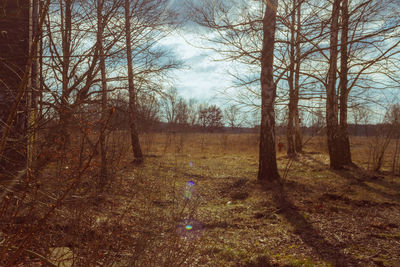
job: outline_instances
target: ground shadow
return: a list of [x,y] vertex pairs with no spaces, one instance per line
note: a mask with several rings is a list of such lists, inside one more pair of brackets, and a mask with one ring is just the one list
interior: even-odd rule
[[[311,156],[307,155],[303,155],[304,157],[318,165],[327,169],[339,176],[348,180],[351,184],[359,186],[368,191],[382,196],[391,201],[400,202],[400,196],[398,195],[388,193],[377,188],[372,187],[364,182],[368,182],[376,184],[385,187],[389,189],[393,189],[400,190],[400,185],[396,183],[390,183],[387,181],[360,168],[356,169],[354,168],[350,170],[345,169],[341,170],[334,170],[330,169],[328,165],[318,160]],[[304,163],[308,166],[310,164]]]
[[[301,156],[311,161],[315,164],[324,169],[329,168],[329,165],[309,155],[305,153]],[[313,166],[303,161],[298,161],[302,164],[310,168],[315,168],[315,166]]]
[[264,186],[264,188],[268,194],[272,193],[275,204],[278,210],[278,213],[285,217],[287,220],[295,229],[294,233],[298,235],[303,241],[306,244],[323,260],[328,262],[336,266],[358,266],[358,261],[350,256],[343,253],[341,249],[343,248],[341,244],[336,245],[331,243],[322,236],[320,234],[314,227],[299,211],[298,207],[291,202],[287,194],[287,189],[280,185],[273,186],[275,187],[268,186]]
[[364,182],[368,182],[380,185],[385,187],[389,189],[393,189],[394,188],[390,186],[390,184],[380,178],[374,179],[376,178],[368,178],[371,176],[364,176],[364,174],[369,175],[364,172],[365,171],[359,170],[357,170],[356,173],[346,170],[330,170],[341,177],[346,179],[355,185],[360,187],[372,193],[378,194],[391,201],[393,201],[397,203],[400,203],[400,196],[395,194],[391,194],[374,187],[372,187]]

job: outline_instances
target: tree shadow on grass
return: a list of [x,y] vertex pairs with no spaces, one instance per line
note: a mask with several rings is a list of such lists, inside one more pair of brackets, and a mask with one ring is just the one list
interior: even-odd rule
[[[307,154],[302,154],[302,158],[303,157],[314,163],[314,164],[319,166],[320,168],[329,169],[329,165],[311,156]],[[315,169],[315,166],[313,166],[303,161],[300,161],[300,162],[308,167],[312,168],[314,167]]]
[[389,189],[393,189],[395,185],[391,186],[388,182],[385,181],[380,178],[374,178],[369,175],[363,171],[358,169],[355,173],[347,170],[331,170],[336,174],[348,180],[352,183],[372,193],[378,194],[391,201],[398,203],[400,203],[400,195],[392,194],[371,186],[365,183],[366,182],[373,183],[385,187]]
[[272,193],[275,204],[278,209],[278,213],[285,217],[288,222],[295,228],[294,233],[298,235],[321,259],[330,263],[334,266],[359,266],[358,261],[350,256],[343,253],[340,244],[335,245],[325,239],[303,215],[299,211],[298,207],[291,202],[286,192],[287,191],[282,185],[276,185],[272,187],[269,184],[264,187],[268,194]]
[[328,165],[318,160],[313,157],[308,155],[303,155],[308,159],[321,167],[327,168],[332,172],[341,177],[344,178],[350,182],[350,184],[356,185],[370,192],[381,195],[387,199],[395,202],[400,203],[400,195],[391,194],[377,188],[370,186],[364,182],[367,182],[373,183],[390,189],[400,190],[400,185],[397,183],[391,183],[368,172],[362,169],[357,169],[353,168],[349,170],[347,169],[339,170],[335,170],[329,169]]

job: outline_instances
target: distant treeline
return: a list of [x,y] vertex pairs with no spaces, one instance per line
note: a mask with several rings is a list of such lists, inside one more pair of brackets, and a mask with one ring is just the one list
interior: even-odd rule
[[[192,126],[175,124],[171,124],[163,122],[153,122],[152,127],[147,129],[154,132],[174,132],[178,133],[180,132],[223,133],[239,134],[248,133],[259,133],[259,127],[239,127],[235,128],[229,127],[223,127],[211,129],[198,126]],[[349,135],[354,136],[375,136],[381,134],[383,129],[390,127],[388,124],[373,124],[361,125],[349,124]],[[326,135],[325,127],[310,126],[310,127],[303,126],[301,129],[302,134],[310,136],[313,135],[322,136]],[[277,135],[286,135],[286,126],[276,126],[275,131]]]
[[[350,136],[375,136],[381,134],[383,129],[388,129],[386,128],[391,127],[387,124],[365,124],[367,125],[359,124],[349,124],[348,127],[348,131]],[[321,128],[322,127],[311,126],[309,127],[301,127],[301,131],[303,135],[322,135],[320,136],[326,135],[326,131],[325,127]],[[282,135],[286,134],[286,127],[284,126],[278,126],[277,125],[276,130],[277,135]]]
[[[251,127],[228,127],[222,124],[221,118],[218,119],[218,123],[202,123],[201,119],[193,123],[175,123],[162,121],[156,112],[152,113],[144,109],[138,109],[137,124],[139,132],[144,133],[152,132],[187,133],[230,133],[234,134],[251,133],[259,133],[259,126]],[[348,130],[350,136],[374,136],[378,135],[392,127],[390,124],[384,124],[348,124]],[[108,130],[129,130],[129,121],[128,112],[124,107],[116,106],[108,122]],[[95,123],[91,126],[95,129],[100,128],[100,112],[98,108],[85,108],[72,120],[71,127],[80,125],[79,119],[86,119]],[[325,126],[318,124],[313,126],[301,126],[301,134],[309,136],[314,135],[321,136],[326,135],[326,131]],[[283,124],[275,126],[275,131],[276,135],[286,135],[287,126]],[[50,124],[56,124],[58,119],[56,115],[47,121]]]

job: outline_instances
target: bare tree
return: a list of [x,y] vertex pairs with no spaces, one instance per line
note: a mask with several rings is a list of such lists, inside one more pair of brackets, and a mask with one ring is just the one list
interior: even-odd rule
[[348,0],[342,0],[341,9],[341,35],[340,58],[340,69],[339,73],[340,79],[339,83],[340,83],[340,108],[339,112],[340,116],[339,121],[340,137],[339,137],[341,145],[343,161],[344,165],[354,165],[351,158],[350,145],[349,135],[348,132],[347,118],[348,88],[348,50],[347,46],[349,30],[349,17]]
[[278,4],[277,0],[266,1],[266,6],[263,21],[263,47],[261,55],[261,102],[261,114],[260,137],[259,164],[258,179],[272,181],[280,179],[277,167],[276,159],[275,138],[275,115],[274,108],[276,93],[276,85],[274,81],[273,68],[275,37],[276,15]]
[[302,148],[302,144],[299,123],[299,109],[298,111],[299,93],[300,59],[301,56],[300,45],[301,17],[301,5],[303,1],[294,0],[291,14],[290,37],[289,53],[290,64],[288,72],[289,95],[287,129],[287,154],[292,157],[295,156],[296,152],[301,152]]
[[[386,1],[378,1],[372,0],[353,3],[350,7],[348,0],[333,1],[331,20],[329,70],[328,75],[326,112],[327,118],[328,147],[331,163],[331,168],[338,169],[348,166],[355,166],[351,158],[350,145],[347,122],[348,112],[348,105],[350,92],[358,86],[362,89],[367,81],[371,87],[372,81],[368,82],[369,76],[374,76],[371,72],[379,63],[399,53],[397,46],[400,42],[395,33],[400,25],[392,24],[393,21],[387,13],[390,13],[388,9],[392,3],[390,0]],[[368,24],[371,19],[387,19],[389,23],[384,26],[366,30],[370,24]],[[340,70],[337,69],[336,63],[338,59],[338,47],[340,47]],[[369,58],[359,58],[361,53],[365,53],[370,52]],[[339,73],[339,88],[336,88],[337,72]],[[377,49],[376,42],[381,43],[381,47]],[[338,37],[340,32],[340,43]],[[391,42],[386,42],[386,40],[391,40]]]
[[178,110],[179,96],[176,88],[170,87],[164,94],[161,100],[162,108],[163,106],[164,116],[167,122],[171,124],[176,123],[177,123],[177,116]]
[[182,126],[186,126],[188,125],[189,113],[188,105],[185,99],[181,98],[179,98],[179,100],[177,104],[177,110],[176,119],[176,123]]
[[191,98],[188,102],[188,122],[191,127],[193,127],[197,124],[198,120],[197,103],[197,102],[195,99]]
[[129,102],[129,107],[130,129],[131,141],[134,160],[137,163],[143,163],[143,156],[142,151],[140,146],[139,137],[137,129],[137,114],[135,97],[136,97],[133,72],[132,51],[131,28],[131,9],[129,0],[125,0],[124,11],[125,9],[125,26],[126,48],[127,61],[128,75],[128,80]]
[[294,1],[297,5],[295,14],[296,14],[295,18],[292,24],[295,29],[296,34],[295,43],[295,59],[294,76],[295,74],[294,83],[294,98],[295,114],[294,118],[295,132],[295,151],[299,153],[302,152],[302,135],[300,126],[301,122],[299,107],[300,89],[300,82],[301,60],[302,57],[301,52],[301,23],[302,25],[301,18],[301,14],[302,16],[301,9],[303,0]]
[[[33,144],[29,142],[28,154],[28,158],[25,152],[26,146],[26,133],[28,132],[25,126],[28,122],[28,127],[32,127],[35,122],[30,118],[31,110],[34,108],[35,102],[34,90],[36,90],[37,70],[34,58],[36,56],[42,27],[50,5],[50,0],[43,3],[39,20],[38,15],[38,2],[32,2],[31,15],[28,5],[18,2],[5,3],[1,6],[2,12],[0,19],[0,24],[4,29],[0,38],[0,54],[2,58],[0,65],[0,82],[2,89],[0,92],[0,131],[1,135],[0,144],[0,170],[8,172],[7,174],[12,174],[14,171],[26,166],[26,160],[28,160],[29,168],[32,160],[32,148]],[[20,105],[24,98],[26,92],[28,94],[27,105]],[[31,22],[27,19],[31,17]],[[23,19],[18,16],[19,14]]]
[[331,168],[336,169],[340,168],[347,162],[342,162],[342,155],[343,147],[337,143],[337,133],[338,127],[337,123],[338,119],[338,104],[336,90],[336,81],[337,65],[338,53],[337,49],[338,45],[339,21],[340,7],[340,0],[334,0],[332,8],[332,13],[330,35],[330,56],[329,60],[328,83],[326,90],[327,90],[326,113],[327,129],[328,147],[330,158],[330,164]]
[[[23,85],[25,88],[20,88],[26,68],[27,61],[29,54],[29,7],[24,3],[14,1],[8,5],[1,5],[0,25],[3,33],[0,36],[0,84],[1,88],[0,93],[0,132],[1,136],[0,159],[0,171],[10,174],[25,167],[26,163],[26,153],[23,152],[26,146],[25,137],[26,129],[25,124],[27,116],[25,105],[18,105],[14,116],[10,110],[10,106],[17,102],[18,89],[25,93],[27,84]],[[11,114],[13,116],[11,123],[8,120]],[[24,19],[14,15],[16,13],[21,15]]]
[[243,121],[243,117],[238,107],[234,105],[230,105],[229,107],[225,108],[224,113],[224,117],[229,127],[234,128],[241,127],[244,120]]
[[101,164],[100,177],[100,181],[101,185],[105,185],[107,178],[107,156],[106,135],[105,131],[107,116],[107,79],[105,57],[105,52],[103,44],[103,35],[105,27],[106,22],[104,16],[103,17],[104,0],[97,0],[97,41],[99,45],[99,59],[101,78],[101,121],[100,142]]
[[176,88],[171,87],[164,93],[161,99],[161,103],[164,115],[164,117],[168,123],[175,127],[179,125],[179,127],[185,126],[194,125],[196,121],[195,106],[195,102],[192,98],[188,103],[183,97],[179,96]]
[[201,105],[199,108],[199,115],[198,115],[200,126],[201,126],[205,129],[212,131],[216,129],[218,129],[222,127],[222,112],[220,108],[215,105],[209,105],[211,106],[205,105]]
[[[275,141],[275,113],[274,109],[276,96],[276,85],[274,79],[274,59],[275,33],[278,2],[268,0],[264,2],[253,2],[253,8],[249,9],[247,3],[239,1],[232,1],[228,2],[220,1],[207,1],[199,5],[193,2],[191,16],[199,25],[216,30],[215,34],[208,40],[218,45],[213,48],[225,59],[235,60],[237,63],[249,66],[256,74],[246,78],[238,77],[244,87],[248,87],[248,85],[257,85],[257,89],[250,88],[252,95],[261,96],[261,113],[259,169],[258,179],[274,181],[280,178],[277,168],[276,160]],[[244,96],[244,99],[250,99],[250,102],[255,98]],[[258,88],[261,84],[261,94],[259,94]],[[260,76],[257,75],[260,70]],[[258,103],[252,103],[257,106]],[[276,80],[280,80],[279,76]]]
[[[121,33],[115,32],[115,27],[109,27],[116,22],[111,18],[115,18],[116,11],[119,6],[117,1],[111,1],[97,2],[97,0],[83,2],[73,0],[54,2],[51,11],[45,23],[46,27],[43,36],[42,62],[43,92],[40,105],[46,108],[47,112],[55,112],[55,118],[46,114],[51,129],[45,133],[45,138],[41,139],[39,145],[43,148],[38,155],[33,169],[38,172],[52,159],[51,154],[67,150],[70,143],[71,132],[74,126],[76,128],[78,118],[77,114],[91,101],[96,101],[96,97],[102,92],[105,97],[109,88],[104,85],[108,78],[100,69],[103,64],[99,64],[100,55],[104,57],[115,52],[115,44],[121,38]],[[99,18],[97,8],[103,8]],[[96,90],[98,84],[103,90]],[[97,151],[97,147],[92,146],[93,151]],[[101,136],[103,127],[99,127]],[[103,152],[107,150],[101,145]],[[108,27],[106,32],[104,24]],[[46,117],[43,113],[42,119]]]
[[160,104],[158,99],[154,93],[149,94],[149,93],[140,92],[136,98],[137,102],[137,110],[139,118],[139,124],[141,132],[148,132],[155,124],[159,122],[160,116]]

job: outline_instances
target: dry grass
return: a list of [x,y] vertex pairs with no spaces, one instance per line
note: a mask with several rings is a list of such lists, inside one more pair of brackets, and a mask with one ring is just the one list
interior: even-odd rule
[[[284,198],[264,188],[256,181],[258,152],[257,135],[194,134],[186,135],[155,135],[152,150],[146,151],[158,158],[148,158],[145,165],[153,168],[160,167],[165,176],[171,168],[177,180],[177,186],[182,188],[189,179],[194,182],[202,200],[198,208],[195,219],[203,225],[202,238],[196,241],[198,248],[194,256],[197,260],[193,266],[201,265],[208,266],[268,266],[263,264],[267,262],[271,264],[298,266],[360,265],[364,266],[379,265],[395,266],[400,263],[400,245],[398,237],[400,229],[400,182],[398,177],[380,174],[372,174],[359,170],[341,171],[333,172],[328,169],[329,161],[326,151],[324,137],[315,137],[307,142],[304,154],[300,155],[298,160],[289,163],[285,152],[278,153],[278,165],[281,173],[291,164],[284,186]],[[352,138],[353,160],[362,168],[368,168],[368,138]],[[389,169],[391,163],[386,163],[383,170]],[[172,139],[169,146],[165,148],[168,138]],[[284,141],[284,136],[277,139]]]
[[[119,171],[116,171],[108,187],[100,195],[91,189],[92,178],[88,177],[77,191],[66,199],[65,203],[48,222],[48,230],[38,234],[37,241],[30,249],[39,252],[49,258],[55,247],[67,247],[74,253],[73,263],[77,266],[315,266],[400,266],[400,178],[383,173],[377,174],[359,170],[332,171],[328,169],[329,162],[322,137],[315,137],[307,142],[304,153],[295,161],[289,161],[285,152],[278,152],[278,166],[281,174],[288,170],[282,188],[268,189],[256,180],[258,164],[258,135],[194,134],[149,134],[141,138],[146,161],[143,166],[130,165],[131,156],[129,151],[118,154],[119,147],[126,149],[129,140],[125,133],[119,133],[115,137]],[[368,165],[368,143],[372,140],[364,138],[352,138],[353,159],[364,170]],[[58,187],[59,181],[49,174],[41,190],[46,192]],[[28,255],[26,262],[35,262],[36,258]],[[385,164],[384,169],[388,170],[391,164]],[[285,137],[278,137],[279,141],[284,141]],[[11,236],[12,232],[2,229]]]

